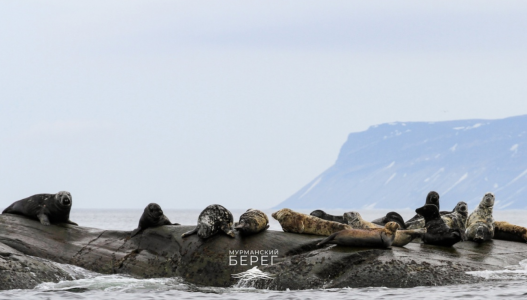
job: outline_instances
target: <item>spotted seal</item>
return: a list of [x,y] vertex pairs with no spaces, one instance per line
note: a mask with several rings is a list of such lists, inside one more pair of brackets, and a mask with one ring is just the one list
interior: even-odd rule
[[287,208],[285,208],[273,213],[272,217],[276,219],[280,224],[284,232],[300,233],[309,234],[328,236],[336,232],[346,229],[352,229],[349,225],[331,221],[324,220],[310,215],[299,213]]
[[469,216],[467,222],[466,234],[468,239],[479,243],[493,239],[494,233],[494,220],[492,215],[495,196],[490,192],[485,194],[482,200],[478,206]]
[[416,213],[424,217],[425,223],[426,233],[424,234],[422,239],[423,243],[428,244],[443,246],[451,246],[458,242],[466,239],[465,236],[464,231],[457,228],[451,228],[446,225],[445,221],[441,218],[438,207],[432,204],[427,204],[422,207],[417,209],[416,208]]
[[156,203],[149,203],[145,208],[139,222],[138,227],[131,232],[131,237],[135,236],[140,232],[150,227],[155,227],[165,225],[181,225],[178,223],[171,223],[169,219],[164,215],[163,211],[160,206]]
[[501,221],[494,221],[494,239],[514,241],[526,243],[527,241],[527,228],[511,224],[507,222]]
[[[395,235],[395,239],[391,246],[402,247],[406,245],[415,239],[422,238],[426,230],[422,228],[421,229],[405,230],[397,230]],[[359,229],[369,229],[382,228],[382,226],[364,220],[360,214],[360,213],[352,211],[353,212],[347,212],[343,214],[344,218],[352,228]]]
[[317,244],[317,246],[321,246],[325,244],[335,244],[343,246],[361,247],[382,248],[390,248],[395,238],[395,235],[399,227],[398,223],[392,222],[388,222],[384,228],[364,229],[347,229],[334,233]]
[[72,205],[72,197],[70,193],[66,191],[61,191],[55,194],[38,194],[19,200],[15,202],[5,209],[2,213],[6,213],[22,215],[34,219],[38,219],[42,225],[50,225],[50,223],[63,223],[75,225],[79,225],[78,224],[69,220],[70,212]]
[[340,223],[347,224],[346,220],[341,216],[339,216],[328,214],[322,210],[315,210],[310,213],[311,216],[314,216],[325,220],[332,221]]
[[231,237],[235,237],[235,234],[232,228],[233,224],[233,217],[231,212],[224,207],[217,204],[207,206],[201,213],[198,218],[198,223],[195,229],[188,232],[182,234],[183,238],[191,235],[196,234],[201,238],[208,238],[214,235],[221,230],[226,234]]
[[259,210],[253,209],[249,209],[241,215],[238,223],[234,227],[234,229],[245,235],[254,234],[265,230],[269,228],[269,221],[267,215],[263,212]]

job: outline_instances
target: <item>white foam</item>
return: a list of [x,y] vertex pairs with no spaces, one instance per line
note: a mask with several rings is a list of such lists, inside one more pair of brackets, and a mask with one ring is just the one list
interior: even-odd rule
[[507,280],[520,279],[527,279],[527,260],[524,260],[519,263],[519,266],[512,266],[510,270],[501,270],[491,271],[487,270],[481,271],[476,271],[466,272],[467,274],[488,279],[503,279]]
[[232,287],[238,288],[241,288],[254,287],[255,283],[260,280],[272,280],[274,279],[274,275],[259,270],[257,266],[253,267],[253,268],[241,273],[230,275],[234,278],[239,279],[238,283]]

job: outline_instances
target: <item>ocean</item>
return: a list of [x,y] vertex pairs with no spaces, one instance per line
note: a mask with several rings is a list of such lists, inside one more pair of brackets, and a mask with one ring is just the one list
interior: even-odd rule
[[[179,278],[138,279],[128,276],[99,274],[75,266],[58,264],[76,279],[57,283],[43,283],[33,289],[0,291],[0,299],[123,299],[153,299],[157,300],[172,299],[330,299],[446,299],[468,298],[475,299],[502,299],[527,298],[527,260],[517,265],[498,271],[490,271],[470,272],[472,276],[484,277],[485,281],[475,284],[406,288],[385,288],[381,287],[303,290],[299,291],[278,291],[255,289],[241,285],[225,288],[198,286],[184,282]],[[136,227],[143,210],[72,210],[70,219],[82,226],[118,230],[132,230]],[[201,210],[163,210],[172,222],[184,224],[195,224]],[[527,227],[527,211],[504,211],[494,211],[494,218]],[[358,210],[364,219],[371,220],[386,214],[388,210]],[[264,210],[270,218],[270,230],[281,230],[279,223],[270,216],[273,210]],[[406,219],[413,216],[414,212],[410,210],[397,211]],[[244,210],[232,210],[236,221]],[[344,210],[326,210],[332,214],[342,214]],[[311,212],[300,210],[305,213]]]

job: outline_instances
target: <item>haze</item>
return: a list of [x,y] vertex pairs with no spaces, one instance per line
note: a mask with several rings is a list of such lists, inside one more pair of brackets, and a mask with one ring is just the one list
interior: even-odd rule
[[152,201],[166,208],[202,208],[217,202],[229,208],[269,208],[286,199],[334,163],[340,148],[350,132],[362,131],[375,124],[398,121],[435,121],[478,118],[495,119],[527,113],[527,34],[527,2],[521,1],[212,1],[1,1],[0,7],[0,206],[5,207],[14,201],[38,193],[53,193],[66,189],[73,194],[74,208],[142,208]]

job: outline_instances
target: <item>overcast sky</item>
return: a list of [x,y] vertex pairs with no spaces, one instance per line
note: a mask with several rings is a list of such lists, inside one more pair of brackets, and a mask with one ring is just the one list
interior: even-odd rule
[[38,193],[54,193],[64,189],[72,192],[75,208],[142,208],[150,202],[157,202],[164,208],[202,208],[217,202],[229,208],[269,208],[284,200],[333,164],[349,133],[366,130],[371,125],[396,121],[434,121],[477,118],[494,119],[527,113],[527,1],[270,1],[19,1],[0,1],[0,206],[5,207],[14,201]]

